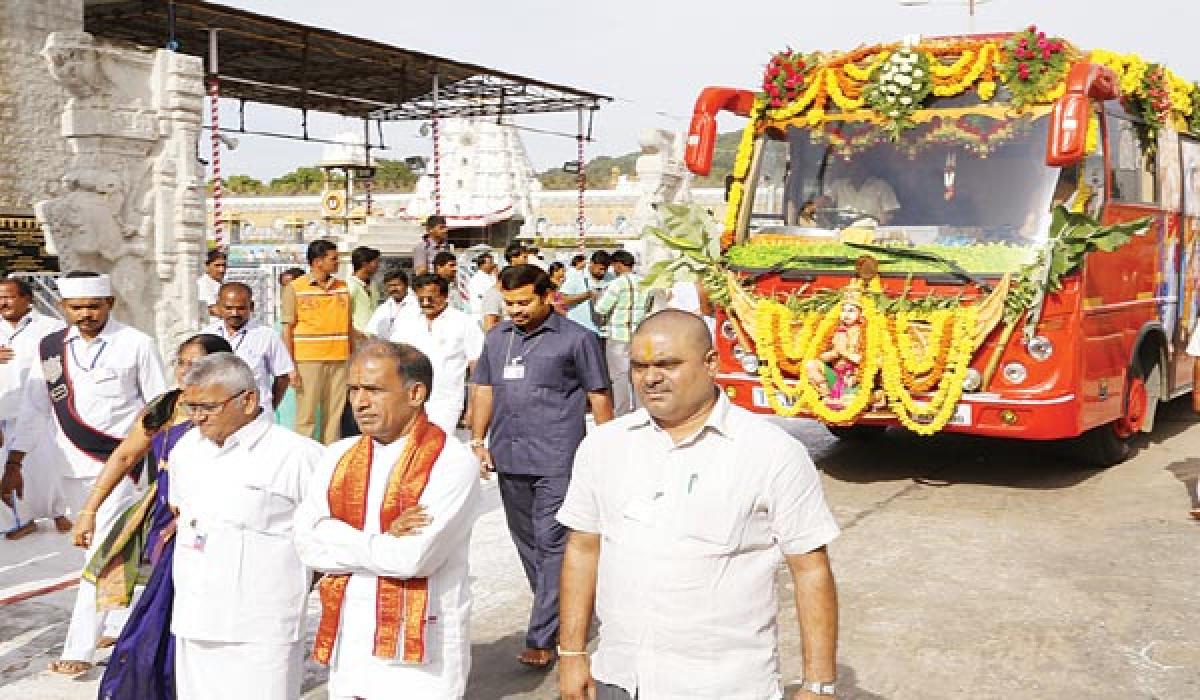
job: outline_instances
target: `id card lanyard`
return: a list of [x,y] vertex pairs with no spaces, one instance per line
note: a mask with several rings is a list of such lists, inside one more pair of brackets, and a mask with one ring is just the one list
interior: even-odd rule
[[510,335],[506,351],[505,361],[502,374],[504,380],[516,381],[524,379],[525,375],[524,357],[528,355],[537,345],[543,336],[536,337],[533,342],[523,350],[522,354],[512,358],[511,352],[514,339],[517,331],[514,329]]

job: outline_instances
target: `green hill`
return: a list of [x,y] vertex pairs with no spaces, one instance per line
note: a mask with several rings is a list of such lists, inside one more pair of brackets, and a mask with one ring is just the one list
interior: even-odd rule
[[[641,154],[636,151],[617,156],[599,156],[587,162],[585,170],[588,189],[608,189],[614,185],[613,168],[619,169],[619,174],[634,175],[636,159]],[[740,131],[719,134],[714,152],[713,165],[709,175],[702,177],[695,177],[692,182],[692,187],[722,187],[726,175],[731,171],[737,147],[741,137]],[[577,187],[577,175],[555,168],[536,174],[545,189],[573,189]]]

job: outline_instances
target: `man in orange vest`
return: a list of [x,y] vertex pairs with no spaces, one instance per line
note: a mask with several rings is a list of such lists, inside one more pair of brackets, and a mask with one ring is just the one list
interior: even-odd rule
[[[294,280],[283,292],[282,305],[283,339],[296,364],[296,379],[293,383],[297,400],[295,431],[329,445],[339,438],[339,427],[346,398],[347,363],[351,350],[352,340],[349,290],[345,282],[332,276],[339,263],[336,245],[329,240],[319,239],[309,244],[307,251],[310,272]],[[318,406],[323,414],[320,429],[315,432]]]

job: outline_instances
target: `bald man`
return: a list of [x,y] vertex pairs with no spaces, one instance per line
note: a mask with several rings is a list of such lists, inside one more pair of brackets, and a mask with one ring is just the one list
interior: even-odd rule
[[[646,318],[631,341],[631,380],[643,408],[594,429],[576,452],[573,478],[557,519],[570,530],[562,573],[559,678],[564,700],[624,700],[639,697],[682,697],[714,700],[733,697],[773,699],[783,698],[776,641],[778,604],[773,572],[785,560],[793,577],[803,643],[805,680],[798,698],[812,699],[834,695],[838,600],[825,546],[840,532],[827,507],[814,465],[800,443],[764,419],[730,403],[716,385],[717,359],[706,325],[698,316],[670,309]],[[585,651],[594,602],[601,625],[594,659]]]

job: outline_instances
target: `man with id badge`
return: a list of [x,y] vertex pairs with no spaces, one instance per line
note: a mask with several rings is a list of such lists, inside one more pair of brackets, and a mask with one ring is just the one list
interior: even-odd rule
[[[55,426],[55,447],[65,456],[68,467],[62,487],[67,504],[76,510],[85,501],[106,461],[130,429],[148,401],[167,391],[162,363],[152,337],[110,318],[114,302],[110,277],[77,270],[57,280],[68,327],[45,336],[39,345],[39,361],[32,364],[27,390],[27,409],[20,414],[7,462],[18,463],[45,438],[44,426],[52,413]],[[51,665],[51,670],[73,676],[90,668],[102,628],[106,637],[116,637],[128,613],[127,609],[105,613],[97,612],[95,585],[81,579],[61,658]],[[136,498],[133,478],[122,479],[95,514],[96,534],[84,561],[90,560],[97,545],[104,541],[115,520]],[[0,490],[7,490],[10,479],[6,468],[4,485]]]
[[175,657],[176,695],[179,700],[292,700],[299,697],[303,674],[304,614],[310,579],[293,542],[295,514],[324,450],[320,444],[274,423],[271,413],[260,405],[256,380],[248,365],[233,353],[215,353],[197,360],[184,376],[180,407],[189,414],[196,428],[183,435],[172,451],[169,502],[178,512],[173,571],[174,593],[170,631],[176,636]]
[[586,410],[589,405],[597,425],[612,419],[613,412],[603,352],[595,334],[553,311],[550,279],[542,269],[524,263],[507,268],[500,274],[500,287],[509,319],[500,323],[489,332],[472,378],[474,386],[470,445],[481,462],[484,479],[496,470],[509,530],[520,555],[534,599],[524,650],[517,661],[537,669],[553,664],[558,631],[558,587],[566,530],[554,519],[570,482],[573,454],[584,435]]

